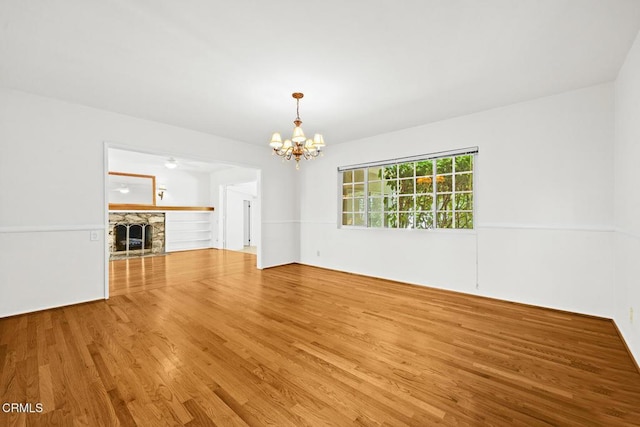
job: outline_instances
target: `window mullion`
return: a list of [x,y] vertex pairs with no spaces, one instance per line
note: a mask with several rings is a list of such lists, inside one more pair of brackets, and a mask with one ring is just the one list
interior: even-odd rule
[[365,227],[369,229],[369,217],[368,213],[369,205],[369,194],[368,190],[369,176],[369,168],[367,167],[365,168],[364,181],[364,203]]
[[432,226],[434,229],[437,228],[437,191],[436,187],[437,183],[436,184],[437,168],[436,161],[432,159],[432,218]]
[[455,203],[456,199],[455,195],[456,169],[456,158],[452,156],[452,186],[451,190],[452,192],[451,196],[452,212],[452,228],[455,229],[457,228],[456,223],[456,208]]
[[418,218],[418,184],[417,180],[418,168],[418,164],[414,161],[414,172],[413,185],[414,189],[413,193],[413,228],[417,230]]

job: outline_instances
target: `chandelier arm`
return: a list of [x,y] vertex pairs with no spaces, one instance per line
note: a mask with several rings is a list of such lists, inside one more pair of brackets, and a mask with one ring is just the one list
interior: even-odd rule
[[284,150],[281,148],[275,149],[274,147],[275,154],[276,154],[281,157],[284,157],[288,155],[292,150],[292,148],[290,147]]
[[316,148],[312,150],[305,147],[305,157],[308,161],[309,160],[318,156],[318,152]]
[[307,148],[305,148],[305,159],[310,160],[315,157],[314,152],[310,150]]

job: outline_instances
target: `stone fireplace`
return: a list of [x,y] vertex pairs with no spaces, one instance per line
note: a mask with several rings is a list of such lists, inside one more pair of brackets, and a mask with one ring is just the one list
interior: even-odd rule
[[109,230],[108,239],[110,251],[110,258],[113,259],[156,254],[161,254],[165,252],[165,212],[159,212],[143,213],[141,212],[109,212]]

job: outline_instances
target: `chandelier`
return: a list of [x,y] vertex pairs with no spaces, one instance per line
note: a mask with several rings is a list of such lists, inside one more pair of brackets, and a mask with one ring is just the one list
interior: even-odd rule
[[302,122],[299,115],[299,104],[300,100],[305,95],[296,92],[291,95],[296,101],[296,118],[293,123],[295,124],[292,137],[283,141],[279,132],[273,133],[269,144],[273,149],[273,154],[276,154],[286,160],[290,160],[294,158],[296,162],[296,169],[299,169],[299,162],[301,158],[308,160],[318,156],[325,145],[323,135],[316,133],[312,139],[307,139],[301,127]]

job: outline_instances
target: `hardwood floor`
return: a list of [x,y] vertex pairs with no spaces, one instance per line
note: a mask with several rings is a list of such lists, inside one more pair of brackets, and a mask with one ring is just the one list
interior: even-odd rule
[[0,413],[0,425],[127,425],[247,425],[254,426],[381,425],[385,426],[474,425],[566,425],[597,426],[640,425],[640,376],[610,321],[297,265],[292,265],[258,271],[254,255],[225,251],[210,250],[176,253],[169,256],[116,261],[111,263],[112,299],[0,319],[0,402],[43,403],[43,413]]

